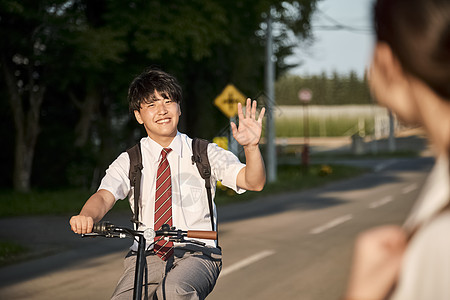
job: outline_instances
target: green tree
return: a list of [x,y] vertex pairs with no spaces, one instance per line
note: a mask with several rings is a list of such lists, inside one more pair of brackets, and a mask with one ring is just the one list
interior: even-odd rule
[[30,187],[30,180],[35,148],[40,129],[40,111],[48,85],[47,76],[51,71],[52,59],[58,46],[55,39],[55,27],[61,21],[57,13],[49,13],[48,9],[51,4],[34,1],[0,1],[1,16],[0,25],[0,33],[2,37],[2,42],[0,48],[0,54],[2,73],[5,82],[14,122],[15,132],[15,139],[13,185],[16,190],[27,192]]
[[[276,40],[277,67],[280,72],[289,68],[283,58],[290,54],[296,41],[292,36],[307,38],[310,33],[309,21],[317,0],[288,1],[260,0],[256,1],[194,0],[152,1],[74,0],[0,0],[0,31],[2,35],[0,50],[2,72],[15,124],[14,189],[25,191],[29,190],[33,159],[41,127],[42,107],[46,107],[45,114],[55,116],[55,122],[48,118],[45,129],[59,132],[59,127],[72,128],[64,137],[52,136],[52,145],[57,149],[59,143],[67,143],[67,135],[73,138],[75,147],[64,155],[67,166],[80,166],[80,161],[93,156],[91,163],[101,169],[117,151],[139,135],[138,130],[130,131],[132,121],[126,112],[126,89],[133,76],[141,72],[145,66],[156,65],[178,77],[184,88],[186,100],[183,105],[182,129],[193,135],[201,135],[209,138],[228,122],[212,105],[212,100],[228,82],[233,82],[249,96],[256,96],[262,89],[264,61],[264,21],[270,7],[274,7],[277,27]],[[51,156],[50,145],[40,143],[40,154]]]

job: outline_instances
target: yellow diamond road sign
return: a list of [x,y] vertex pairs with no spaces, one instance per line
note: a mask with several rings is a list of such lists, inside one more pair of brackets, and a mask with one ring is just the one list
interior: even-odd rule
[[236,116],[238,112],[238,102],[245,106],[246,98],[233,84],[228,84],[222,92],[222,93],[215,98],[214,103],[226,116],[230,118]]

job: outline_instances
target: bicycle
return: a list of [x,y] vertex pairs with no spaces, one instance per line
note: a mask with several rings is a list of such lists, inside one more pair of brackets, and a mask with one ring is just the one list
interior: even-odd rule
[[[169,241],[183,243],[191,243],[203,246],[206,245],[200,241],[192,240],[186,240],[185,237],[189,238],[217,240],[217,231],[207,231],[191,230],[185,231],[177,229],[166,224],[162,225],[162,230],[155,230],[148,228],[143,231],[136,230],[125,227],[115,225],[107,221],[103,221],[94,225],[91,233],[82,234],[81,237],[95,237],[99,236],[107,238],[138,238],[138,247],[136,263],[133,296],[133,300],[141,300],[142,295],[143,279],[146,262],[145,254],[146,248],[150,247],[163,238],[168,237]],[[147,241],[153,241],[146,247]],[[155,237],[160,237],[159,239],[155,240]]]

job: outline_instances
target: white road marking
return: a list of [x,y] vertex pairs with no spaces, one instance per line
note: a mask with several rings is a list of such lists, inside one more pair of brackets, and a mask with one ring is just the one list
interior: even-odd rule
[[264,250],[264,251],[257,253],[238,262],[230,266],[223,269],[218,277],[222,277],[227,275],[233,272],[241,269],[262,259],[268,256],[275,254],[275,250]]
[[350,213],[349,215],[345,215],[341,217],[335,219],[319,227],[317,227],[311,230],[310,233],[311,234],[318,234],[323,232],[327,230],[337,226],[345,222],[350,220],[353,217]]
[[383,163],[381,163],[375,166],[374,170],[375,172],[379,172],[383,170],[391,165],[395,163],[395,161],[391,160]]
[[417,189],[418,187],[416,183],[415,183],[413,184],[412,184],[402,189],[402,193],[405,194],[409,193]]
[[386,204],[392,201],[393,200],[393,196],[387,196],[371,203],[369,206],[369,208],[376,208]]

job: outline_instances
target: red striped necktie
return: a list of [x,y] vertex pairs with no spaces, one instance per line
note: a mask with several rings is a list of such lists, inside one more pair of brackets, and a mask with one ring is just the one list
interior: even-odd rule
[[[173,149],[169,148],[163,148],[161,155],[161,160],[158,167],[156,181],[155,208],[155,213],[154,230],[161,230],[163,224],[167,224],[172,228],[172,196],[171,173],[169,163],[167,159],[167,154]],[[154,246],[154,251],[162,260],[166,260],[173,255],[173,242],[162,239],[157,242]],[[161,237],[156,237],[155,240],[156,241]]]

